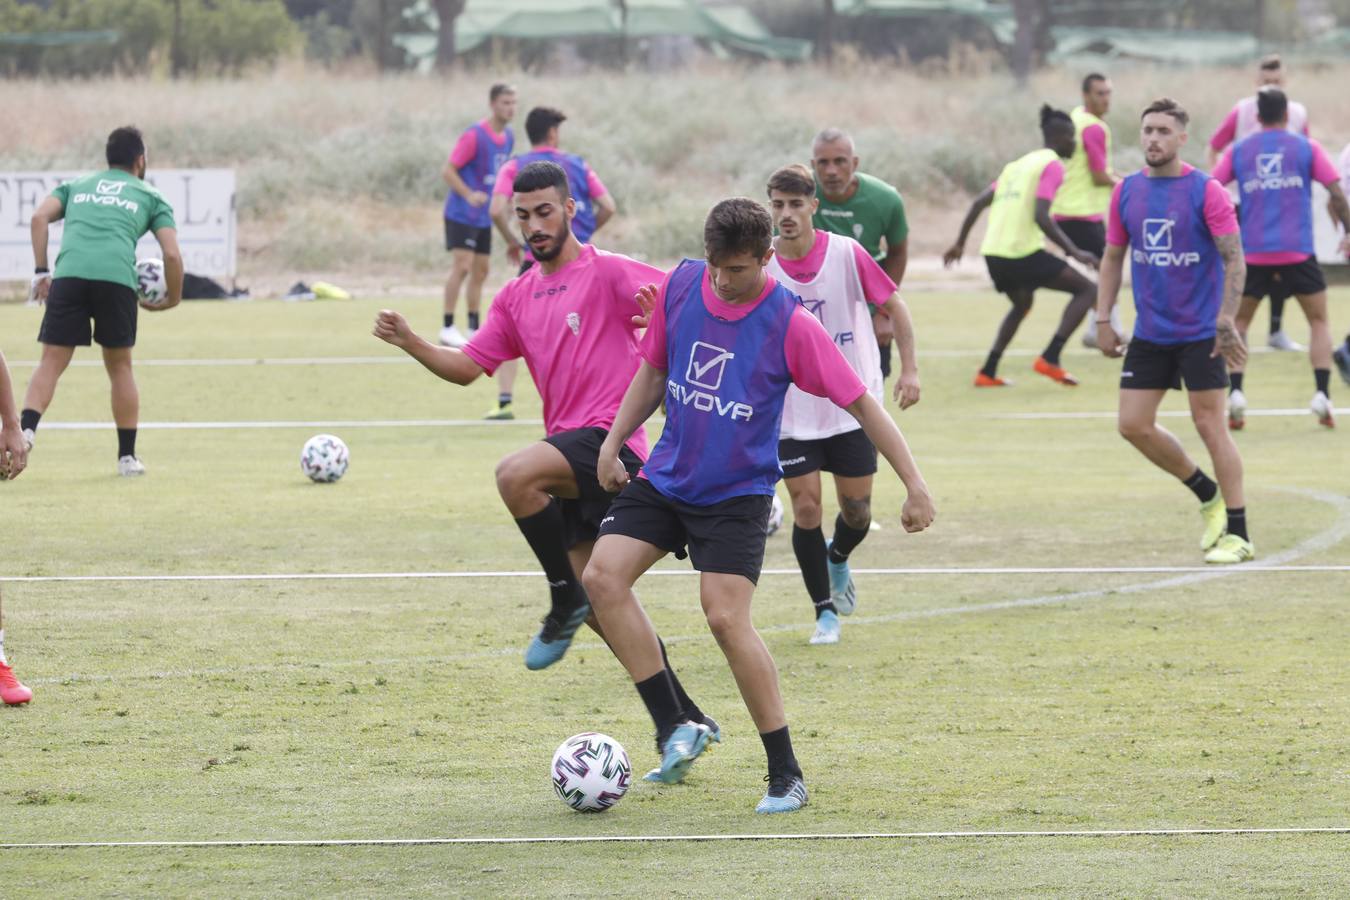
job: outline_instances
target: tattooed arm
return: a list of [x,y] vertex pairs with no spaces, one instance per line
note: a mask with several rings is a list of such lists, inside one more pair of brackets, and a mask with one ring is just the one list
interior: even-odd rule
[[1235,327],[1235,317],[1245,283],[1246,267],[1239,233],[1230,233],[1213,237],[1224,262],[1224,282],[1221,307],[1218,316],[1215,348],[1212,355],[1217,356],[1222,355],[1230,368],[1241,369],[1246,363],[1247,350]]

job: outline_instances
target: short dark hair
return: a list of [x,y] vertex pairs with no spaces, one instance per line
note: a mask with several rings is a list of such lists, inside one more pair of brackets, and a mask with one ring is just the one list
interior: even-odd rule
[[537,145],[542,143],[547,137],[549,131],[566,120],[566,116],[560,111],[555,108],[547,107],[536,107],[531,109],[526,118],[525,125],[526,134],[531,143]]
[[1259,71],[1278,71],[1282,69],[1282,58],[1277,54],[1272,53],[1261,58],[1258,64]]
[[766,209],[759,203],[749,198],[739,197],[722,200],[711,209],[705,221],[704,238],[705,250],[708,261],[715,264],[719,261],[738,254],[749,254],[761,259],[768,251],[772,240],[772,220]]
[[551,187],[555,188],[564,202],[571,196],[569,184],[565,170],[557,164],[549,161],[539,161],[530,163],[521,169],[514,177],[512,187],[513,193],[527,193]]
[[767,189],[770,194],[775,191],[797,196],[814,196],[816,192],[816,185],[811,170],[803,164],[793,163],[779,168],[771,175],[767,184]]
[[123,126],[114,130],[108,137],[105,150],[106,161],[109,166],[129,169],[134,166],[138,158],[145,154],[145,146],[141,131],[134,126]]
[[1098,72],[1094,72],[1087,75],[1083,80],[1081,86],[1081,92],[1085,94],[1091,90],[1093,84],[1097,82],[1104,82],[1108,80],[1107,76]]
[[1189,116],[1185,109],[1175,100],[1167,97],[1156,99],[1144,109],[1141,115],[1141,120],[1148,115],[1158,113],[1170,115],[1184,128],[1188,126]]
[[1261,88],[1257,94],[1257,114],[1259,122],[1264,125],[1274,125],[1284,121],[1288,113],[1288,102],[1286,94],[1279,88],[1272,85],[1268,85]]
[[495,102],[502,94],[515,94],[516,90],[514,86],[508,83],[496,83],[491,86],[489,93],[489,98],[490,102]]
[[1040,111],[1040,126],[1043,136],[1048,139],[1051,133],[1060,129],[1066,129],[1072,132],[1075,128],[1072,118],[1065,112],[1054,108],[1044,103]]

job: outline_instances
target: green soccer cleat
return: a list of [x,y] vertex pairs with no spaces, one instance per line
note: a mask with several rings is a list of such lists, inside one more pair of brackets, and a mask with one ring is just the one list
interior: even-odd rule
[[1233,534],[1225,534],[1212,549],[1207,552],[1204,558],[1206,563],[1213,564],[1234,564],[1254,560],[1255,552],[1254,544],[1250,541]]
[[515,416],[511,404],[509,404],[497,407],[491,410],[484,416],[484,420],[493,421],[501,421],[514,420]]
[[1207,551],[1215,547],[1226,532],[1227,522],[1227,515],[1225,506],[1221,495],[1216,493],[1215,497],[1200,506],[1200,513],[1206,526],[1199,546],[1202,551]]

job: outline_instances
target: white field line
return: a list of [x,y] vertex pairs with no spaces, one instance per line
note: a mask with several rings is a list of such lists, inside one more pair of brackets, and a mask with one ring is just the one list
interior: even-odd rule
[[347,847],[544,844],[681,843],[803,841],[877,841],[912,840],[1078,838],[1304,835],[1350,835],[1350,826],[1323,827],[1181,828],[1090,830],[873,832],[763,834],[759,833],[683,835],[544,836],[526,837],[462,837],[335,839],[247,839],[196,841],[191,840],[0,843],[0,850],[63,850],[108,848],[127,849],[212,849],[280,847]]
[[[438,419],[312,420],[141,422],[139,430],[211,430],[295,428],[326,429],[436,427],[494,427],[543,426],[542,418],[519,418],[514,420],[501,421],[477,419]],[[990,420],[1079,420],[1116,419],[1117,410],[1101,411],[1015,412],[991,412],[978,415],[954,414],[952,418]],[[70,431],[105,431],[113,428],[112,422],[58,422],[42,422],[41,431],[57,430]],[[1248,409],[1246,415],[1250,417],[1295,417],[1312,415],[1308,409],[1301,408]],[[1159,410],[1158,416],[1164,418],[1190,418],[1188,410]],[[1342,407],[1335,410],[1338,415],[1350,416],[1350,407]],[[648,423],[657,426],[663,419],[654,416]]]
[[[988,603],[903,611],[875,616],[854,616],[849,618],[849,628],[904,621],[1044,606],[1064,605],[1193,584],[1253,572],[1343,571],[1345,567],[1282,567],[1297,559],[1335,546],[1350,536],[1350,499],[1333,494],[1296,489],[1282,489],[1331,505],[1338,511],[1338,518],[1327,529],[1286,550],[1271,555],[1263,566],[1227,566],[1206,569],[1183,567],[1163,570],[1181,572],[1174,577],[1113,587],[1104,587],[1064,594],[1040,595]],[[454,654],[412,658],[330,660],[162,671],[149,673],[83,674],[27,679],[30,684],[57,684],[80,681],[155,680],[294,671],[333,670],[356,667],[443,663],[505,657],[520,654],[520,646],[477,649]],[[761,634],[803,631],[805,625],[796,622],[759,627]],[[663,635],[667,645],[707,639],[707,634]],[[603,644],[580,640],[572,645],[581,650],[598,650]],[[646,574],[691,575],[693,570],[657,570]],[[870,570],[876,573],[891,571],[930,573],[938,570]],[[238,576],[204,576],[209,580],[231,580]],[[773,573],[799,575],[796,569],[778,569]],[[161,576],[163,580],[186,580],[193,576]],[[964,574],[980,570],[952,569],[946,574]],[[539,573],[517,573],[537,578]],[[106,580],[119,580],[117,576],[108,576]],[[1052,572],[1082,570],[1048,570]],[[274,576],[261,576],[268,581]]]

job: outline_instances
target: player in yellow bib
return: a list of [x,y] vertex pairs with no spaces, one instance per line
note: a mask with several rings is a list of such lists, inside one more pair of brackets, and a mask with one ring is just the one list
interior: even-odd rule
[[1054,337],[1033,364],[1034,371],[1070,387],[1079,382],[1059,365],[1061,350],[1095,302],[1096,284],[1044,249],[1044,237],[1048,237],[1071,258],[1095,268],[1100,258],[1078,247],[1051,218],[1051,206],[1064,179],[1064,161],[1073,157],[1076,142],[1075,126],[1068,114],[1045,105],[1039,114],[1044,146],[1006,165],[996,181],[975,199],[966,215],[956,242],[944,254],[944,264],[949,267],[961,259],[969,233],[984,208],[991,208],[989,225],[981,249],[996,289],[1007,295],[1013,306],[1001,324],[992,347],[974,382],[976,387],[1001,387],[1012,383],[997,376],[998,362],[1032,305],[1035,289],[1050,288],[1071,294]]

